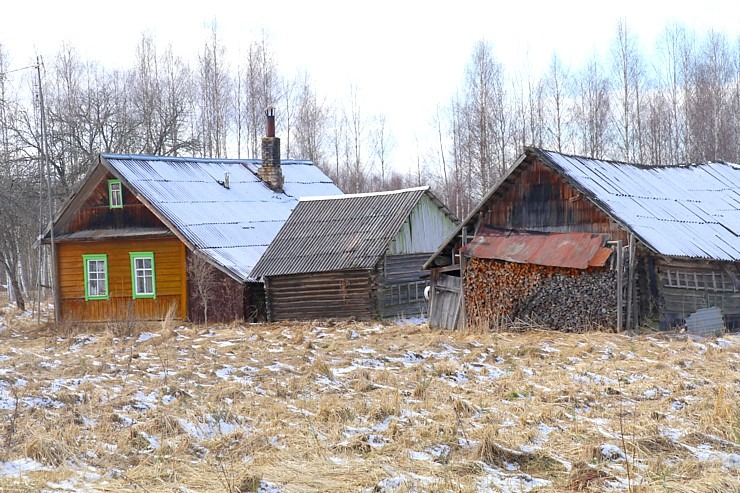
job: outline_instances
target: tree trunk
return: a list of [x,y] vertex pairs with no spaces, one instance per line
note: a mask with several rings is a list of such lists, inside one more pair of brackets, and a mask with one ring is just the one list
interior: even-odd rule
[[23,294],[15,272],[8,268],[7,264],[4,265],[8,277],[9,283],[13,298],[19,310],[25,311],[25,302]]

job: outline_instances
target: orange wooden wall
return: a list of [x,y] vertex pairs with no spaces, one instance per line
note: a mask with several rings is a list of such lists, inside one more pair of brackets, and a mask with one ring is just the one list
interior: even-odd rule
[[[133,318],[141,320],[162,320],[171,304],[177,305],[176,318],[185,320],[187,312],[187,283],[185,265],[185,245],[177,238],[153,239],[132,239],[123,238],[114,240],[57,243],[57,270],[59,277],[60,319],[67,321],[108,321],[125,320]],[[156,299],[133,299],[130,258],[129,252],[154,252]],[[83,254],[107,254],[109,299],[85,301]]]

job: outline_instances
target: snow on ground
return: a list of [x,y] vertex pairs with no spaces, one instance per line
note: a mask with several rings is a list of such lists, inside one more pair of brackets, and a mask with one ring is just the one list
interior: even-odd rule
[[[740,336],[734,334],[712,339],[698,339],[679,334],[566,334],[550,332],[475,334],[430,331],[422,324],[300,324],[213,327],[205,333],[195,325],[166,330],[151,326],[130,337],[117,337],[104,330],[54,337],[25,337],[12,326],[0,334],[0,440],[5,446],[0,465],[0,490],[23,485],[42,491],[170,491],[174,481],[182,491],[344,491],[385,492],[438,491],[513,492],[581,490],[626,491],[637,485],[648,489],[657,481],[691,488],[691,482],[718,481],[716,491],[740,488],[740,448],[732,428],[738,419]],[[685,479],[687,468],[692,466],[696,477]]]

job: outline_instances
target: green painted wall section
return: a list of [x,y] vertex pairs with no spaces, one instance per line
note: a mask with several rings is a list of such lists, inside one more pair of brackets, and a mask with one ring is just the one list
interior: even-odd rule
[[428,196],[424,195],[413,210],[397,235],[390,243],[387,254],[394,255],[434,252],[452,231],[455,227],[454,223]]

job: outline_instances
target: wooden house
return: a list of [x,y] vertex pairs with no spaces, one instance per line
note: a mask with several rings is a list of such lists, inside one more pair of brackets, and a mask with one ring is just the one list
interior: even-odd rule
[[[199,321],[203,318],[204,301],[210,301],[208,320],[221,321],[255,318],[264,299],[263,284],[251,274],[252,268],[303,195],[342,193],[315,165],[307,161],[280,161],[279,139],[269,132],[272,115],[268,115],[268,135],[263,140],[263,160],[205,159],[178,157],[102,154],[75,192],[66,202],[45,237],[47,243],[54,242],[57,317],[61,320],[90,321],[162,319],[171,307],[175,307],[175,318]],[[192,267],[194,254],[207,265],[196,278]],[[207,294],[199,296],[196,286],[205,286]]]
[[269,320],[346,318],[367,319],[416,316],[427,313],[424,291],[429,281],[423,277],[422,265],[439,244],[455,228],[456,220],[445,206],[425,187],[397,191],[325,197],[302,198],[253,270],[251,275],[264,277]]
[[431,326],[454,328],[468,323],[491,324],[520,318],[567,330],[593,326],[630,328],[645,322],[671,328],[692,319],[712,326],[705,330],[721,329],[704,310],[721,311],[723,323],[732,329],[740,323],[740,270],[740,166],[723,162],[674,166],[646,166],[569,155],[528,147],[505,175],[427,261],[424,267],[431,270],[433,282],[430,321]]

